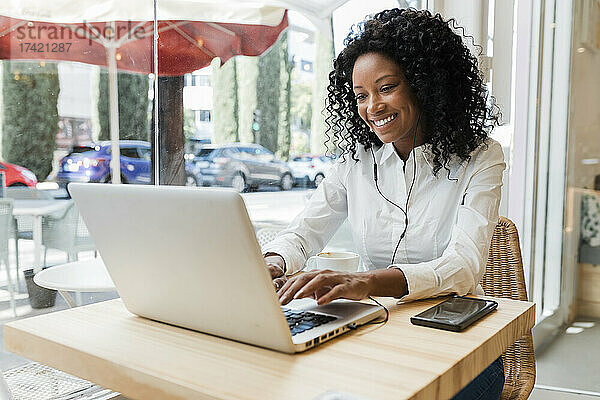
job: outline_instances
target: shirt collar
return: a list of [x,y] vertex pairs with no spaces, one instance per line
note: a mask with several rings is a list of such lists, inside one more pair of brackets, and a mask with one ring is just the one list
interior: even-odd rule
[[[431,144],[424,144],[419,146],[415,147],[415,156],[418,161],[424,160],[425,162],[431,169],[433,172],[433,154],[431,151]],[[393,156],[400,158],[396,153],[394,147],[392,143],[384,143],[377,151],[379,158],[379,163],[383,164]]]
[[[431,144],[426,143],[414,148],[417,163],[422,163],[423,160],[427,166],[428,165],[432,173],[434,166],[434,155],[431,149]],[[393,160],[393,157],[399,157],[396,153],[392,143],[384,143],[376,152],[379,158],[379,163],[382,164],[389,160]],[[459,159],[455,156],[453,156],[450,161],[448,167],[450,171],[448,177],[453,180],[459,176],[464,168],[466,168],[467,162]],[[446,171],[443,167],[441,171]]]

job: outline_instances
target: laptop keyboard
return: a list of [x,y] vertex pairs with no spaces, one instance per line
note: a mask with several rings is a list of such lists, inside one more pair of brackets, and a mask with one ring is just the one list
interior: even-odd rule
[[282,307],[282,310],[285,316],[292,335],[293,336],[300,333],[335,320],[337,319],[337,317],[305,311],[294,310]]

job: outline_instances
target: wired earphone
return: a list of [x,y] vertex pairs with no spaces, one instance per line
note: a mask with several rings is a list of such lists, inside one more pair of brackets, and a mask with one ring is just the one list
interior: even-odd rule
[[[404,209],[386,197],[381,191],[378,185],[377,163],[374,155],[373,146],[370,147],[371,154],[373,159],[373,169],[375,186],[379,194],[388,202],[402,211],[405,217],[405,226],[395,248],[390,264],[394,264],[395,257],[400,243],[406,234],[408,223],[408,219],[407,210],[410,197],[416,178],[416,158],[414,149],[416,142],[416,132],[420,122],[421,113],[419,113],[415,126],[413,129],[413,143],[412,150],[414,168],[413,166],[413,178],[408,192]],[[385,324],[389,318],[389,310],[372,296],[367,297],[380,306],[384,308],[386,314],[384,320],[380,321],[371,321],[360,325],[352,324],[348,326],[351,329],[355,329],[361,326],[375,324]]]
[[413,130],[413,145],[411,150],[413,158],[413,178],[407,195],[404,209],[400,206],[386,197],[381,191],[378,185],[378,178],[377,163],[374,155],[373,146],[370,147],[373,160],[373,175],[376,188],[381,197],[401,211],[405,217],[405,225],[402,234],[401,234],[393,253],[390,264],[394,264],[397,251],[402,240],[405,237],[409,221],[407,211],[410,198],[416,178],[416,168],[417,168],[415,151],[416,137],[416,133],[420,122],[421,114],[420,112]]

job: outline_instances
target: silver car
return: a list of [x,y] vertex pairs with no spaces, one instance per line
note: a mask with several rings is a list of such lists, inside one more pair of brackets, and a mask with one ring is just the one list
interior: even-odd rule
[[288,164],[292,172],[295,183],[300,185],[317,187],[326,176],[334,161],[333,156],[304,154],[293,157]]
[[202,175],[204,186],[231,186],[239,192],[243,192],[258,188],[261,185],[277,185],[283,190],[290,190],[295,183],[290,169],[286,163],[277,159],[274,154],[262,146],[257,144],[232,143],[220,145],[205,145],[194,155],[193,160]]

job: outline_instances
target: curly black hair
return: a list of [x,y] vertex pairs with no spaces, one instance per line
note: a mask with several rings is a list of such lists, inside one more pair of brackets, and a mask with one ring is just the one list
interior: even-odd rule
[[434,16],[427,10],[404,9],[393,9],[380,12],[354,26],[344,42],[345,47],[334,61],[334,69],[329,75],[328,93],[324,112],[325,116],[327,145],[334,144],[344,158],[348,154],[356,161],[357,144],[362,144],[366,149],[383,144],[359,116],[355,97],[352,88],[352,73],[355,62],[361,55],[372,52],[379,53],[393,60],[401,67],[416,98],[422,114],[421,125],[425,142],[431,145],[435,176],[441,168],[448,169],[448,163],[453,155],[464,161],[469,159],[469,155],[484,142],[493,128],[499,124],[500,113],[492,97],[488,95],[477,66],[477,61],[463,42],[463,37],[472,38],[464,34],[464,29],[458,27],[454,18],[446,21],[438,14]]

